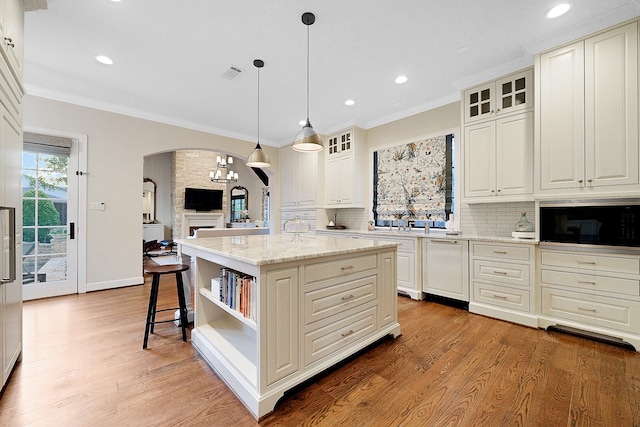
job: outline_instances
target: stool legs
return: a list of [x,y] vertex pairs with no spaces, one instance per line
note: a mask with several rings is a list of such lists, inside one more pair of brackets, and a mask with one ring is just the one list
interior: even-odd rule
[[149,331],[153,332],[153,327],[155,320],[155,315],[158,292],[160,274],[153,274],[152,279],[152,283],[150,295],[145,331],[143,346],[143,350],[147,348],[148,339]]
[[180,320],[182,331],[183,341],[185,342],[187,341],[186,334],[186,330],[188,323],[188,318],[184,290],[182,276],[182,272],[176,272],[176,280],[178,297],[179,305],[180,316]]
[[[160,274],[153,274],[152,278],[152,282],[147,315],[143,345],[143,349],[147,348],[149,332],[154,333],[154,327],[155,323],[171,322],[171,320],[159,322],[156,322],[157,303],[159,290]],[[181,272],[176,272],[176,280],[180,318],[180,325],[182,332],[182,338],[185,343],[187,341],[186,332],[188,325],[188,316],[182,277]],[[171,309],[160,310],[160,311],[171,310]]]

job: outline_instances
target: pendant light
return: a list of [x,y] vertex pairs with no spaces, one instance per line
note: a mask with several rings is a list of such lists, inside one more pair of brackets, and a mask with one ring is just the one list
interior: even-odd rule
[[253,63],[257,70],[257,118],[258,141],[254,151],[249,156],[246,163],[247,166],[257,168],[265,168],[271,166],[268,156],[262,149],[259,142],[260,136],[260,78],[259,80],[260,68],[264,67],[264,62],[257,58]]
[[322,140],[312,126],[309,119],[309,39],[310,26],[315,22],[315,14],[307,12],[302,15],[302,21],[307,27],[307,117],[306,122],[302,130],[295,136],[292,148],[297,151],[306,152],[313,152],[323,150],[323,145]]

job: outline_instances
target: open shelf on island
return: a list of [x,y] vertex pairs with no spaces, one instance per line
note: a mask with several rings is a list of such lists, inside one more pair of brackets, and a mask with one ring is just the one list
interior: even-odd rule
[[216,321],[209,324],[203,325],[198,328],[198,333],[202,334],[225,358],[227,362],[232,364],[238,372],[243,374],[252,384],[255,388],[257,385],[257,350],[255,337],[250,336],[235,322],[231,319],[227,318]]
[[229,314],[253,330],[257,330],[257,326],[255,322],[248,318],[244,317],[241,313],[236,310],[231,308],[213,296],[213,293],[209,289],[205,288],[200,288],[200,294],[204,297]]

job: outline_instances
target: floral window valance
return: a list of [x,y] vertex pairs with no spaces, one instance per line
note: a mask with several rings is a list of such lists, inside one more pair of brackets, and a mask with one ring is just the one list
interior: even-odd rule
[[451,207],[451,177],[447,177],[447,171],[451,171],[451,145],[452,135],[444,135],[380,150],[374,152],[374,214],[376,220],[392,220],[401,219],[433,221],[446,221]]

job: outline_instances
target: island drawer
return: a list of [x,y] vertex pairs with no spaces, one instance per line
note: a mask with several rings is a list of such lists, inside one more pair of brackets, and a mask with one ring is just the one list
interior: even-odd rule
[[640,296],[640,281],[638,280],[601,276],[590,274],[583,274],[543,269],[541,271],[541,281],[543,284],[567,286],[580,289],[582,291],[596,291],[629,295]]
[[640,260],[636,257],[611,256],[602,254],[584,254],[567,252],[545,251],[541,251],[541,264],[545,266],[567,267],[585,269],[606,272],[633,274],[635,275],[640,274]]
[[530,284],[530,268],[529,264],[523,264],[500,262],[481,259],[474,259],[473,264],[473,278],[477,279],[528,287]]
[[640,302],[600,296],[543,287],[542,292],[542,305],[541,310],[544,315],[570,320],[590,325],[604,327],[621,331],[636,333],[640,332]]
[[521,245],[512,245],[494,244],[478,243],[472,242],[473,251],[472,249],[473,256],[478,256],[494,258],[519,260],[528,261],[531,259],[531,249],[529,246]]
[[477,282],[472,283],[474,301],[476,302],[525,312],[530,312],[530,294],[528,290],[516,289]]
[[360,339],[376,331],[377,327],[377,307],[374,306],[337,321],[331,322],[322,327],[305,334],[304,341],[304,359],[305,367],[348,346]]
[[315,290],[306,292],[304,297],[305,299],[305,325],[308,325],[319,320],[338,314],[352,308],[373,300],[377,299],[377,276],[374,275],[347,282],[343,282],[332,286],[328,286]]
[[306,284],[329,279],[336,277],[347,276],[359,272],[377,268],[377,256],[374,254],[352,257],[345,257],[328,261],[311,264],[307,264],[304,268],[304,278]]

